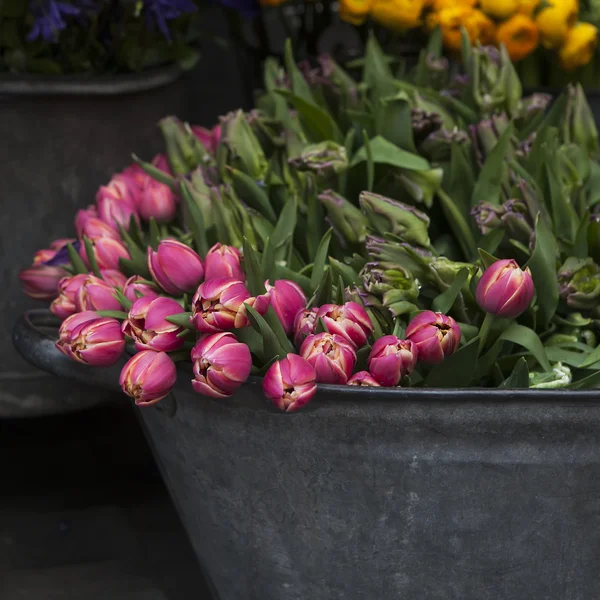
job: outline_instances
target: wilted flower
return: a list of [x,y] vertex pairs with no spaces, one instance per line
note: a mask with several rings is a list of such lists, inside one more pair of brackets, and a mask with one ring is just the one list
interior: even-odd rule
[[314,333],[317,321],[317,316],[318,308],[314,307],[310,309],[307,308],[302,310],[297,313],[294,322],[294,340],[295,346],[299,349],[306,338]]
[[417,362],[418,354],[418,350],[416,344],[409,340],[401,340],[393,335],[387,335],[378,339],[374,344],[368,358],[368,364],[369,372],[379,384],[388,387],[397,386],[404,377],[411,374]]
[[120,384],[124,393],[134,398],[136,405],[141,406],[155,404],[166,396],[171,390],[177,379],[176,366],[170,357],[165,352],[156,352],[149,350],[145,350],[134,355],[122,369],[120,377]]
[[318,311],[317,317],[322,319],[329,333],[340,335],[353,345],[357,350],[366,344],[368,337],[373,333],[373,325],[366,311],[360,304],[350,301],[341,306],[330,304],[321,306]]
[[216,278],[204,282],[198,288],[192,300],[192,322],[197,329],[204,333],[213,333],[247,326],[249,323],[247,318],[245,303],[262,315],[267,311],[270,300],[269,294],[252,297],[245,284],[233,278]]
[[571,257],[570,256],[560,268],[558,272],[559,293],[561,298],[572,308],[583,310],[588,310],[597,309],[600,305],[600,266],[597,265],[592,258],[582,259]]
[[77,274],[77,275],[61,278],[58,284],[58,295],[51,304],[50,309],[54,315],[62,319],[74,314],[77,312],[77,295],[84,281],[88,278],[88,274]]
[[201,259],[195,251],[181,242],[170,239],[165,239],[160,242],[156,251],[149,247],[147,257],[149,270],[154,280],[168,293],[174,295],[180,295],[186,292],[190,292],[198,286],[204,275],[204,267]]
[[309,362],[297,355],[289,353],[285,359],[275,362],[268,370],[263,380],[263,392],[280,410],[291,412],[303,407],[310,401],[317,391],[315,370]]
[[204,259],[205,279],[207,280],[219,277],[227,277],[237,279],[240,281],[245,281],[245,275],[240,262],[240,253],[237,248],[219,243],[217,243],[209,250]]
[[143,278],[138,275],[135,275],[126,280],[122,290],[125,297],[133,303],[139,299],[137,298],[146,297],[155,298],[159,296],[158,293],[152,285],[145,283]]
[[476,293],[476,299],[481,308],[487,312],[505,318],[516,318],[530,306],[535,291],[530,269],[521,270],[515,260],[511,259],[497,260],[489,267],[485,271],[478,283]]
[[308,336],[303,343],[300,350],[300,356],[308,361],[315,369],[317,382],[335,384],[345,384],[351,375],[356,361],[356,356],[354,348],[345,338],[339,335],[327,333],[321,333]]
[[368,387],[379,387],[382,385],[377,382],[373,376],[367,371],[361,371],[351,376],[346,385]]
[[69,316],[61,325],[59,332],[59,339],[56,343],[57,349],[67,356],[78,362],[94,366],[105,367],[117,363],[124,351],[125,343],[120,324],[116,319],[99,317],[97,313],[90,311],[86,311]]
[[102,279],[92,275],[88,275],[81,285],[77,293],[76,300],[76,306],[78,311],[83,311],[90,310],[94,311],[101,310],[109,310],[122,311],[122,306],[115,296],[115,288],[121,289],[125,282],[125,276],[116,271],[102,272],[103,277]]
[[414,343],[418,350],[419,361],[430,364],[436,364],[442,362],[446,356],[453,354],[459,346],[461,335],[460,327],[453,318],[438,312],[424,311],[410,321],[406,330],[406,338]]
[[272,306],[287,335],[290,335],[294,330],[294,325],[296,316],[300,311],[306,307],[307,300],[305,295],[299,285],[291,281],[285,280],[276,280],[272,287],[267,280],[265,283],[266,290],[270,295]]
[[207,396],[221,398],[231,396],[240,385],[248,379],[252,365],[252,358],[248,346],[238,342],[237,338],[231,333],[218,333],[204,337],[198,341],[191,353],[191,358],[193,365],[194,378],[191,383],[195,391]]
[[151,350],[167,352],[178,350],[184,343],[184,338],[177,335],[182,332],[182,328],[166,320],[166,318],[184,312],[182,306],[175,300],[171,298],[161,297],[154,298],[150,297],[142,297],[134,302],[129,311],[127,320],[123,321],[122,328],[123,333],[133,339],[138,350]]

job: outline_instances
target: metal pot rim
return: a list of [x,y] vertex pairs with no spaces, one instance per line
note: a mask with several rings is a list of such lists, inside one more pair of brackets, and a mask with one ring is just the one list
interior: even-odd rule
[[177,64],[165,67],[155,68],[138,73],[110,75],[63,75],[5,74],[0,74],[0,95],[43,96],[113,96],[143,92],[170,84],[179,78],[184,72]]

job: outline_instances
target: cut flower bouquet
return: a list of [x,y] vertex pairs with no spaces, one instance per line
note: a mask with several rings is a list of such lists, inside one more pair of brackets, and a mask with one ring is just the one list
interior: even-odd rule
[[[439,61],[421,61],[411,82],[395,78],[375,38],[369,39],[361,82],[357,82],[329,57],[321,57],[318,68],[299,70],[288,45],[284,68],[273,59],[266,63],[264,88],[253,111],[226,114],[212,130],[190,126],[170,116],[160,123],[167,152],[146,163],[140,159],[98,190],[96,205],[80,211],[75,218],[76,239],[55,241],[20,275],[28,295],[51,302],[51,311],[62,320],[57,349],[78,362],[102,367],[131,356],[121,371],[121,388],[140,405],[153,404],[167,395],[178,377],[189,377],[196,392],[216,398],[230,397],[250,375],[262,376],[264,394],[280,409],[293,412],[311,401],[319,384],[367,386],[545,388],[588,388],[600,385],[600,350],[597,340],[600,322],[600,169],[596,128],[581,88],[570,88],[550,107],[546,96],[522,97],[519,79],[504,48],[463,46],[465,69],[438,91],[429,86],[444,67]],[[176,362],[191,362],[192,370],[176,369]]]

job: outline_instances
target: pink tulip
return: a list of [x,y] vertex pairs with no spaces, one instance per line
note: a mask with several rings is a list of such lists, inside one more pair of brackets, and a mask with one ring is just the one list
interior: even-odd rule
[[317,391],[316,380],[317,375],[313,366],[306,360],[297,355],[289,353],[285,359],[275,362],[268,370],[263,380],[263,392],[281,411],[292,412],[303,407],[310,401]]
[[317,318],[322,318],[325,325],[330,333],[340,335],[348,341],[357,349],[363,347],[367,342],[368,337],[373,333],[373,325],[370,318],[364,308],[359,304],[355,302],[348,302],[340,306],[331,304],[322,306],[318,311]]
[[297,313],[294,322],[294,342],[297,348],[299,349],[306,338],[314,333],[316,327],[318,308],[315,307],[311,309],[303,309]]
[[[101,198],[107,195],[111,196],[114,200],[125,203],[135,208],[138,201],[140,190],[136,177],[124,172],[113,176],[107,186],[101,186],[96,197],[96,202],[99,206]],[[98,214],[101,214],[100,209]]]
[[134,398],[136,405],[143,406],[155,404],[169,394],[177,379],[177,373],[175,365],[171,358],[164,352],[157,352],[146,350],[135,354],[126,364],[121,371],[120,380],[121,387],[126,394]]
[[199,126],[193,126],[191,127],[194,134],[206,149],[206,150],[212,154],[216,154],[221,135],[221,127],[218,123],[212,130]]
[[522,270],[513,258],[497,261],[486,269],[478,283],[476,291],[476,298],[478,303],[483,310],[494,315],[505,318],[515,318],[522,314],[530,305],[534,295],[534,285],[530,269]]
[[145,182],[141,192],[137,206],[142,219],[148,221],[153,218],[160,223],[164,223],[172,221],[176,214],[177,210],[177,199],[170,187],[153,179],[148,177]]
[[172,172],[167,155],[162,153],[158,153],[160,154],[155,155],[152,161],[152,165],[164,172],[172,176]]
[[125,229],[129,228],[132,215],[139,224],[139,219],[136,208],[140,193],[139,187],[135,179],[121,174],[114,176],[108,186],[102,186],[98,191],[96,197],[99,218],[113,229],[118,230],[118,224],[122,225]]
[[56,250],[49,248],[47,249],[43,249],[39,250],[34,254],[33,261],[33,265],[42,265],[42,264],[52,260],[56,254]]
[[[94,254],[98,265],[100,269],[119,270],[119,258],[128,259],[130,258],[128,250],[120,241],[107,237],[101,237],[90,240],[93,247]],[[88,268],[89,264],[85,244],[82,243],[79,251],[80,256]]]
[[200,285],[192,300],[192,322],[197,329],[204,333],[215,333],[235,328],[246,327],[249,323],[247,318],[245,304],[249,305],[261,315],[267,311],[270,301],[269,293],[252,298],[244,283],[232,278],[217,278],[206,281]]
[[[92,240],[103,238],[111,239],[116,241],[120,241],[120,234],[109,225],[99,218],[91,217],[81,221],[82,222],[78,228],[81,229],[82,237],[84,236]],[[81,248],[85,251],[82,244]]]
[[204,273],[202,260],[194,250],[179,241],[166,239],[160,242],[156,252],[149,247],[147,255],[148,267],[155,282],[170,295],[178,295],[195,290],[202,280]]
[[300,350],[300,356],[308,361],[314,368],[316,372],[316,381],[320,383],[345,384],[351,375],[356,362],[356,355],[353,346],[343,337],[335,334],[325,333],[307,336]]
[[166,352],[170,352],[180,349],[184,343],[184,339],[176,336],[182,332],[182,328],[166,320],[167,317],[184,312],[184,310],[176,300],[164,297],[144,297],[135,301],[129,311],[127,320],[123,321],[122,328],[123,333],[133,339],[138,350],[150,350]]
[[416,364],[419,353],[416,344],[409,340],[401,340],[393,335],[387,335],[378,339],[374,344],[367,360],[370,375],[381,385],[388,387],[392,387],[397,386],[404,377],[412,373]]
[[100,317],[92,311],[88,311],[81,313],[75,314],[67,318],[62,324],[59,331],[59,339],[56,343],[56,347],[64,354],[76,361],[93,366],[104,367],[115,364],[120,358],[124,351],[125,343],[120,324],[116,319]]
[[381,384],[377,382],[373,376],[367,371],[361,371],[351,376],[353,377],[348,380],[347,385],[367,387],[379,387]]
[[50,248],[56,252],[65,248],[68,243],[72,244],[76,242],[76,239],[72,238],[60,238],[50,243]]
[[240,281],[245,281],[245,275],[240,262],[240,253],[237,248],[217,243],[207,253],[204,260],[205,280],[213,279],[219,277],[227,277],[236,279]]
[[64,319],[77,312],[77,304],[76,299],[80,288],[89,275],[85,274],[78,274],[76,275],[62,278],[58,284],[58,297],[54,299],[50,307],[51,312],[59,318]]
[[123,293],[131,302],[135,302],[139,298],[144,297],[157,298],[159,295],[157,291],[151,285],[144,283],[144,279],[138,275],[134,275],[126,281],[123,287]]
[[248,346],[238,342],[237,338],[231,333],[219,333],[217,334],[209,335],[198,341],[191,353],[194,376],[192,383],[194,390],[204,395],[217,398],[230,397],[240,385],[248,379],[252,365],[252,358]]
[[91,238],[92,236],[85,234],[85,229],[87,222],[91,219],[98,219],[97,209],[95,205],[89,205],[87,209],[81,209],[77,211],[75,219],[75,227],[78,238],[83,238],[84,234]]
[[134,181],[137,186],[138,190],[138,195],[143,186],[147,177],[149,176],[138,163],[133,163],[122,171],[122,175]]
[[300,286],[291,281],[285,280],[276,280],[274,286],[269,285],[268,281],[265,282],[265,286],[271,297],[271,304],[287,335],[290,335],[294,330],[294,324],[296,315],[306,307],[307,301],[306,297]]
[[437,364],[442,362],[446,356],[453,354],[459,346],[461,335],[460,327],[453,318],[438,312],[424,311],[411,320],[406,330],[406,338],[415,343],[418,349],[418,355],[419,361],[429,364]]
[[[76,300],[76,307],[79,312],[89,310],[93,311],[102,310],[109,310],[122,311],[122,306],[115,296],[115,287],[121,287],[114,285],[114,279],[109,278],[101,279],[93,275],[88,275],[82,283],[77,293]],[[122,276],[122,281],[124,284],[124,276]]]
[[46,265],[39,263],[20,271],[19,277],[22,283],[24,293],[31,298],[38,300],[53,300],[58,294],[58,286],[59,282],[65,275],[65,271],[61,267]]

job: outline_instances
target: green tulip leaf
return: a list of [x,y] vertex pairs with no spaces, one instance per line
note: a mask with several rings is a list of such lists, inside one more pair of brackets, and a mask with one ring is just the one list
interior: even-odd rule
[[263,345],[262,350],[262,356],[258,356],[263,364],[268,361],[274,356],[286,356],[287,353],[273,330],[263,317],[249,305],[245,303],[247,317],[253,329],[259,333],[262,338]]
[[186,181],[182,181],[180,187],[184,210],[184,220],[189,230],[192,234],[196,251],[203,257],[207,254],[209,247],[206,235],[206,230],[203,217],[200,208],[194,199],[190,189],[190,183]]
[[547,356],[543,345],[538,335],[530,328],[514,323],[500,335],[499,340],[505,340],[514,343],[527,349],[545,371],[551,371],[552,368]]
[[[379,135],[369,141],[369,147],[373,162],[376,164],[384,164],[403,169],[420,171],[429,170],[431,167],[428,161],[420,156],[402,149]],[[350,164],[350,168],[363,162],[368,161],[368,149],[364,144],[355,154]]]
[[445,358],[443,362],[433,367],[426,379],[426,383],[427,387],[436,388],[464,388],[468,387],[476,371],[479,351],[479,339],[476,338],[460,348],[453,354]]
[[79,254],[75,249],[71,243],[67,243],[67,249],[70,262],[73,268],[74,274],[87,274],[89,271]]
[[529,368],[526,360],[523,356],[517,362],[511,374],[499,387],[503,389],[518,389],[529,388]]
[[167,321],[185,329],[194,329],[194,326],[191,322],[192,312],[182,312],[184,313],[179,313],[166,317]]
[[322,280],[328,258],[329,246],[332,234],[332,229],[329,229],[323,237],[318,248],[313,265],[310,283],[313,292],[316,290]]
[[456,275],[450,287],[445,291],[437,296],[433,301],[432,306],[432,310],[437,312],[448,313],[454,304],[469,276],[469,269],[465,268],[461,268]]
[[266,291],[264,283],[265,279],[259,265],[259,259],[255,250],[245,237],[243,240],[243,266],[246,277],[246,281],[248,290],[254,297],[265,293]]

